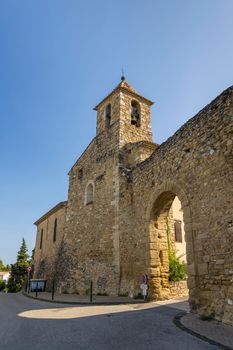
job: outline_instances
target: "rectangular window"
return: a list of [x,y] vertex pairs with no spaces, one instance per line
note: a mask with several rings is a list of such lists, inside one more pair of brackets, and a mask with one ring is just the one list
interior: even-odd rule
[[53,242],[55,242],[57,238],[57,217],[54,222],[54,226],[53,237]]
[[175,240],[177,242],[182,243],[182,224],[181,220],[174,220],[174,224]]
[[41,229],[40,243],[40,249],[42,249],[43,237],[43,229]]
[[83,177],[83,171],[84,170],[80,169],[78,171],[78,178],[80,181]]

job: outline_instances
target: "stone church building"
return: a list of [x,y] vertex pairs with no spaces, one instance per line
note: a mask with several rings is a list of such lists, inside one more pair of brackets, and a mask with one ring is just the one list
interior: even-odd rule
[[59,291],[64,292],[84,294],[93,280],[94,293],[136,296],[140,293],[140,277],[146,273],[149,278],[149,295],[151,299],[160,299],[169,298],[172,292],[168,277],[168,235],[174,250],[176,249],[183,260],[187,259],[189,298],[191,308],[199,313],[233,324],[233,153],[232,149],[233,129],[233,87],[229,88],[185,124],[171,137],[161,145],[153,143],[151,127],[151,101],[136,92],[122,76],[121,81],[111,93],[107,96],[94,108],[97,114],[96,136],[69,171],[69,188],[67,201],[61,202],[35,222],[37,229],[34,266],[34,278],[45,278],[48,282],[48,289],[53,279]]

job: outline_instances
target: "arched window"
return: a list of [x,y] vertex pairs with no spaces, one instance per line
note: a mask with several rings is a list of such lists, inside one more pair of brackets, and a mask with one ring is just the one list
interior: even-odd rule
[[140,127],[140,106],[138,102],[134,100],[131,103],[131,125],[135,125],[136,127]]
[[53,238],[53,242],[55,242],[57,238],[57,217],[54,222]]
[[111,104],[109,104],[106,106],[105,113],[105,124],[106,128],[109,128],[111,124]]
[[42,249],[43,239],[43,229],[41,229],[40,242],[40,249]]
[[86,188],[85,195],[85,203],[86,205],[94,203],[93,202],[94,192],[94,188],[93,183],[89,183]]

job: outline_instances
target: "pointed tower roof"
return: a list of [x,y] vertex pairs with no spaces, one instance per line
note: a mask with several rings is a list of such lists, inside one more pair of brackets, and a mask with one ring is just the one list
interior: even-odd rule
[[144,102],[151,106],[154,102],[151,101],[147,99],[141,95],[126,81],[124,76],[121,77],[121,82],[113,89],[111,93],[106,96],[101,102],[94,107],[94,110],[98,110],[99,107],[110,97],[118,91],[120,91],[128,93],[132,95],[133,97],[142,99]]

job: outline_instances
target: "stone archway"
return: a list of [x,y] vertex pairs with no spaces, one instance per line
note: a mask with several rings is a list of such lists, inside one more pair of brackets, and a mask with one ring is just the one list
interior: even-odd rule
[[197,266],[195,262],[194,241],[192,227],[192,220],[191,209],[188,197],[185,192],[184,186],[170,182],[166,182],[152,193],[150,199],[147,211],[147,216],[149,240],[150,264],[148,271],[150,278],[150,295],[152,299],[162,299],[169,298],[169,286],[168,277],[169,273],[168,268],[168,252],[167,229],[168,227],[173,228],[173,218],[171,208],[175,197],[177,196],[181,202],[184,215],[185,232],[185,236],[187,256],[188,283],[189,291],[189,301],[193,308],[195,308],[197,294],[196,293],[196,288],[198,284],[197,272],[196,271]]

